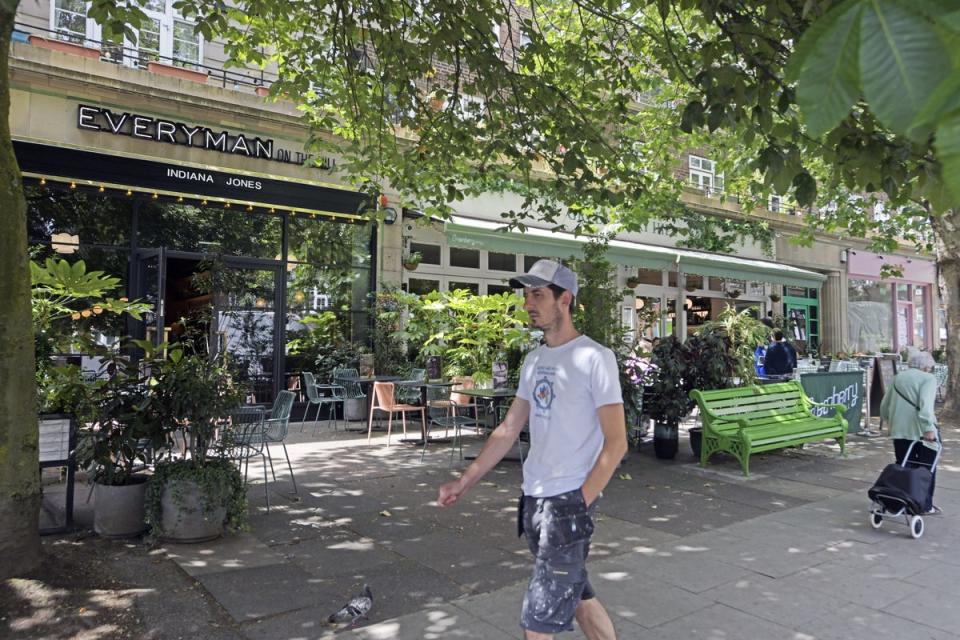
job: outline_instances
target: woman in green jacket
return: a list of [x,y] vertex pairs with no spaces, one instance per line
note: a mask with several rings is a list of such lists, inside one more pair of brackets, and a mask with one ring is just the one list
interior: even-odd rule
[[[880,416],[889,426],[897,461],[902,461],[912,443],[919,441],[922,446],[913,446],[910,461],[931,465],[941,447],[934,409],[937,387],[936,377],[931,373],[934,367],[934,361],[930,353],[917,351],[908,358],[910,368],[896,375],[890,388],[885,392],[880,409]],[[938,515],[943,511],[932,503],[936,476],[935,472],[924,507],[924,513]]]

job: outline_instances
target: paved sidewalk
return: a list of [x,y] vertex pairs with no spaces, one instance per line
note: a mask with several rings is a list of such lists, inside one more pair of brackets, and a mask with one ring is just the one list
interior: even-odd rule
[[[631,452],[604,495],[588,568],[599,595],[613,617],[621,639],[853,640],[901,637],[939,639],[960,638],[960,580],[960,476],[958,431],[946,428],[943,435],[948,450],[938,475],[937,501],[947,515],[926,518],[927,531],[919,542],[911,539],[905,527],[887,523],[877,532],[868,523],[866,490],[893,454],[887,439],[850,437],[849,458],[840,458],[837,447],[821,444],[751,458],[751,478],[743,478],[734,459],[717,457],[707,469],[698,468],[684,440],[676,461],[656,461],[649,446]],[[387,449],[383,436],[367,447],[365,433],[332,433],[322,424],[315,438],[310,424],[305,434],[293,433],[288,445],[300,488],[299,500],[292,499],[284,465],[278,465],[269,514],[265,513],[262,485],[251,486],[251,531],[202,545],[166,545],[163,549],[221,605],[246,639],[360,638],[364,640],[442,638],[523,638],[516,619],[531,564],[525,542],[516,537],[515,506],[520,478],[519,464],[503,462],[453,509],[439,509],[433,502],[437,486],[465,464],[456,459],[451,470],[449,445],[433,445],[421,465],[419,448],[395,444]],[[370,618],[353,629],[330,629],[324,621],[366,582],[376,598]],[[480,441],[474,440],[464,447],[476,453]]]

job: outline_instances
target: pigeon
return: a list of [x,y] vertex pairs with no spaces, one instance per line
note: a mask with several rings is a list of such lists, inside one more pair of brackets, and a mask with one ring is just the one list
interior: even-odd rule
[[362,592],[353,598],[336,612],[332,614],[328,617],[328,623],[333,624],[339,624],[349,622],[351,626],[360,618],[367,618],[368,613],[372,607],[373,599],[372,593],[368,585],[364,584]]

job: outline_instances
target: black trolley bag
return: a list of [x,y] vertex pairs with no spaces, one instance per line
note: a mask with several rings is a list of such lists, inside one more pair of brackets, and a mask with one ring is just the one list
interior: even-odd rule
[[940,447],[932,463],[928,464],[920,461],[909,461],[914,446],[920,441],[913,441],[901,461],[889,464],[884,468],[875,483],[868,491],[868,495],[875,505],[871,512],[871,523],[874,528],[879,528],[884,519],[897,519],[909,526],[913,537],[918,538],[922,535],[924,527],[922,518],[923,506],[933,480],[933,474],[942,452],[942,444],[938,443]]

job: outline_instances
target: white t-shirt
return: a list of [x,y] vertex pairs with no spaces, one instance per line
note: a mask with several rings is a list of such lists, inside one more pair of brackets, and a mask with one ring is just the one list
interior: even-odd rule
[[525,495],[537,497],[553,496],[582,487],[605,442],[597,414],[598,407],[623,403],[616,360],[613,351],[582,335],[558,347],[540,346],[525,358],[516,395],[530,403],[530,450],[523,467],[523,491]]

